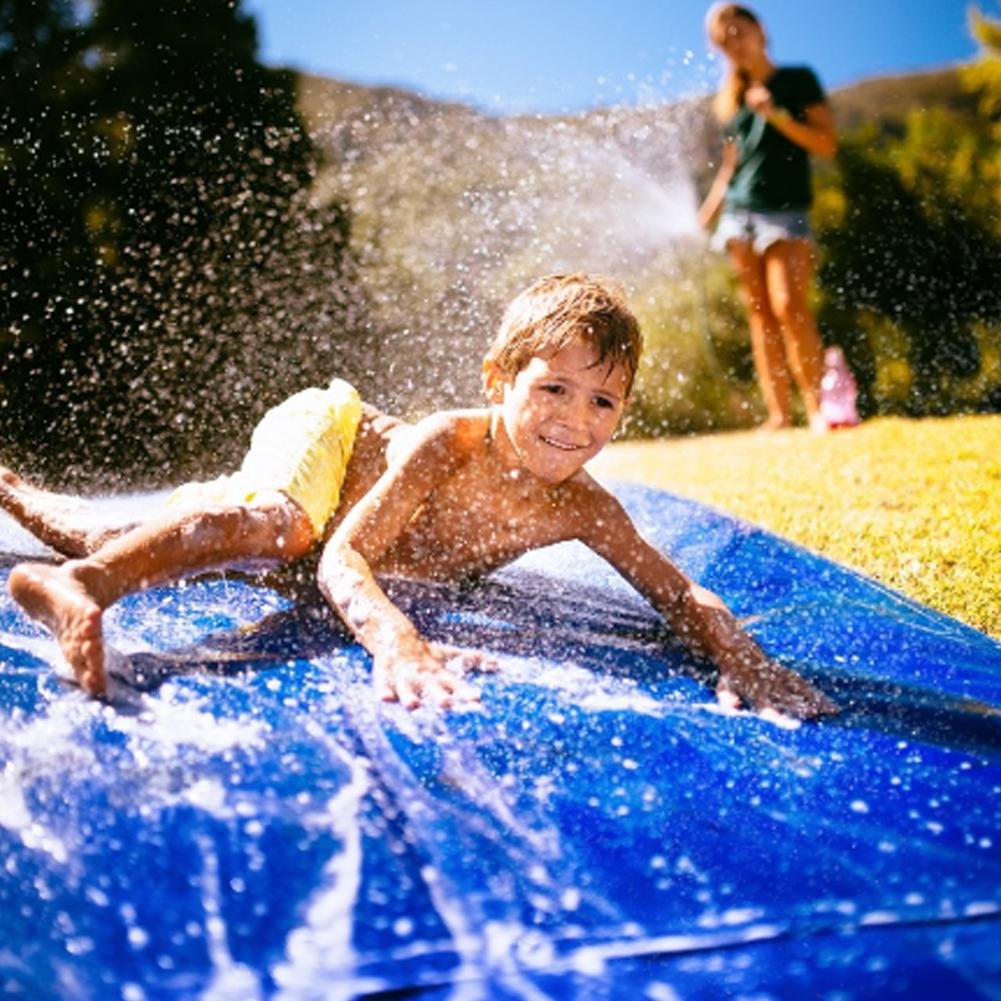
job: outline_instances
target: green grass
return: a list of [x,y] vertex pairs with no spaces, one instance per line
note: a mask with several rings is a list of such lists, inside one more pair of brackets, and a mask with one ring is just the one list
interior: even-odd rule
[[743,432],[701,437],[619,443],[608,448],[591,465],[598,476],[644,483],[690,497],[737,515],[863,573],[1001,640],[1001,415],[916,420],[880,418],[853,429],[817,436],[802,428],[775,433]]

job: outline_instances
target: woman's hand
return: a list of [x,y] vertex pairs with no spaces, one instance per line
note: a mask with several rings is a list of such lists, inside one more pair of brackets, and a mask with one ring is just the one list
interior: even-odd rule
[[776,105],[769,90],[761,84],[754,84],[746,91],[744,99],[747,107],[756,114],[760,116],[792,142],[800,146],[812,154],[826,158],[833,157],[837,149],[837,138],[833,118],[829,107],[825,101],[803,108],[802,121],[792,116],[787,109]]
[[754,84],[745,92],[744,102],[751,111],[767,119],[771,115],[775,112],[776,107],[771,92],[762,84]]

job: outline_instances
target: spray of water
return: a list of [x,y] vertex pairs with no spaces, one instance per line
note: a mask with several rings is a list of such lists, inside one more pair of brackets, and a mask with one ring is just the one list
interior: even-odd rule
[[698,111],[692,106],[605,110],[571,118],[493,118],[461,106],[432,104],[396,91],[369,91],[363,96],[327,82],[313,81],[304,102],[326,165],[315,181],[314,196],[320,203],[342,201],[352,208],[352,238],[362,264],[359,273],[372,326],[380,331],[381,355],[389,364],[371,374],[375,396],[404,411],[476,401],[478,393],[478,362],[507,301],[519,289],[543,273],[582,270],[609,275],[631,286],[650,268],[696,237],[695,192],[689,164],[692,144],[701,141]]

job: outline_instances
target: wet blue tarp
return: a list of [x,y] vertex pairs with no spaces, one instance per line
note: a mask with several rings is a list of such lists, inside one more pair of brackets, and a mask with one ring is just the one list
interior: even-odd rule
[[503,669],[482,679],[483,711],[442,716],[374,702],[367,661],[309,589],[295,597],[237,576],[209,578],[131,596],[107,614],[106,635],[122,656],[113,704],[92,702],[57,678],[55,644],[4,597],[0,605],[0,991],[6,996],[110,999],[404,997],[454,999],[997,998],[1001,989],[1001,646],[975,631],[753,527],[661,492],[625,486],[616,490],[648,536],[695,578],[720,593],[769,652],[814,680],[844,707],[839,719],[789,730],[752,715],[717,712],[704,666],[687,658],[646,605],[598,559],[574,544],[531,555],[474,590],[398,583],[392,593],[430,635],[497,652]]

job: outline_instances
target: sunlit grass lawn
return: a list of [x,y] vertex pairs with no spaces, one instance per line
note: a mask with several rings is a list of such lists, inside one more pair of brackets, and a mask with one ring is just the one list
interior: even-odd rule
[[770,434],[751,432],[614,444],[592,463],[593,472],[604,478],[641,482],[696,499],[739,516],[872,577],[1001,640],[1001,415],[915,420],[880,418],[856,428],[817,436],[802,428]]

